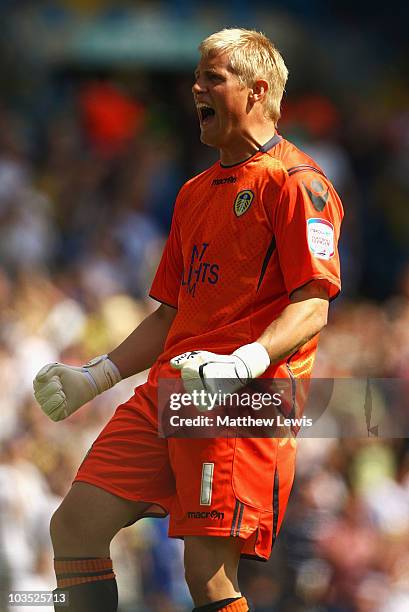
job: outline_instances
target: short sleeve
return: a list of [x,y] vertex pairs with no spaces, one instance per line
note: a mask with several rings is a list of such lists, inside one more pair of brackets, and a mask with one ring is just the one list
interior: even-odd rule
[[176,308],[178,307],[178,297],[183,271],[183,261],[179,228],[175,213],[174,213],[169,236],[165,245],[164,250],[149,293],[150,297],[160,302]]
[[343,214],[342,205],[338,195],[328,179],[313,171],[304,171],[288,176],[279,196],[273,220],[275,240],[281,269],[288,295],[313,280],[325,280],[329,299],[336,298],[341,288],[338,242]]

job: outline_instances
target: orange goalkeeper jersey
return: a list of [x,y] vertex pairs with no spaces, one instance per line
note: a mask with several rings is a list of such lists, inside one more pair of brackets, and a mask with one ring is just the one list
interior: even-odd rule
[[[178,312],[169,331],[164,350],[158,361],[159,368],[172,357],[188,350],[207,350],[227,355],[242,345],[255,341],[290,302],[291,293],[315,278],[326,282],[330,300],[340,292],[340,266],[337,246],[343,213],[341,202],[331,183],[313,160],[279,135],[275,136],[249,159],[233,166],[225,167],[218,162],[183,186],[177,197],[170,234],[150,292],[152,298],[177,308]],[[264,375],[269,377],[308,376],[312,368],[318,340],[316,336],[289,358],[271,366]]]

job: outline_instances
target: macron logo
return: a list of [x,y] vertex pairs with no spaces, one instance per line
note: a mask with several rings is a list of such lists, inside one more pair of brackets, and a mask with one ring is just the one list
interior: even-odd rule
[[187,518],[190,519],[204,519],[223,520],[224,518],[224,512],[216,511],[218,510],[214,510],[210,512],[188,512],[187,514]]
[[230,177],[219,178],[213,179],[211,185],[214,186],[229,184],[233,184],[237,182],[237,177],[235,176],[228,176]]

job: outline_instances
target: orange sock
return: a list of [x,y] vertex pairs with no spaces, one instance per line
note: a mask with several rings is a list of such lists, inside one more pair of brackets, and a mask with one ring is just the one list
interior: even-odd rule
[[103,580],[110,580],[116,578],[112,566],[112,560],[109,558],[95,558],[93,559],[54,559],[54,565],[58,588],[65,588],[90,582],[95,582]]

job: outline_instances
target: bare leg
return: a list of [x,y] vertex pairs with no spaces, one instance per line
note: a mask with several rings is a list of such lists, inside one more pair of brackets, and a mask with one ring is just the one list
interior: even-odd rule
[[223,537],[185,536],[185,566],[186,580],[195,605],[201,606],[224,599],[239,597],[240,593],[237,576],[240,553],[243,543],[239,538]]
[[77,481],[73,486],[51,519],[50,531],[55,554],[56,557],[109,557],[109,550],[110,542],[117,532],[128,523],[135,520],[142,511],[146,508],[148,504],[129,501],[111,494],[97,487]]

